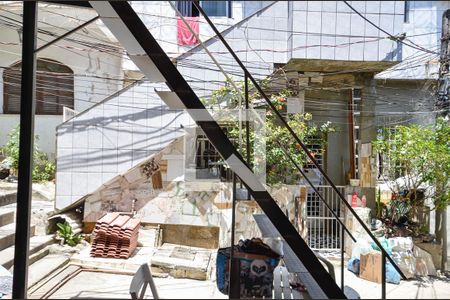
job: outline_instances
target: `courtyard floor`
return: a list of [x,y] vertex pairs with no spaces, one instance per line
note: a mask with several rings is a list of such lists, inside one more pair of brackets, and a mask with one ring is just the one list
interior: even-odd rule
[[[386,295],[388,299],[450,299],[450,279],[444,276],[438,277],[433,277],[424,277],[407,280],[401,280],[399,285],[386,283]],[[352,288],[357,291],[362,299],[381,299],[381,284],[365,280],[360,278],[356,275],[345,268],[344,273],[344,285]],[[335,268],[336,281],[340,286],[341,278],[341,268],[340,261],[335,259],[330,259]]]
[[[113,298],[130,299],[129,288],[132,276],[128,275],[94,272],[84,271],[71,279],[48,298],[53,299],[84,298]],[[228,297],[220,293],[213,282],[188,279],[162,278],[154,278],[155,283],[160,298],[165,299],[227,299]],[[146,298],[153,299],[149,288],[146,294]]]

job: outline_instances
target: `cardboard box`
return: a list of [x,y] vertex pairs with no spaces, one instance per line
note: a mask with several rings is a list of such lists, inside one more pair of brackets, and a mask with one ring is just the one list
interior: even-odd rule
[[380,283],[381,283],[382,278],[381,273],[381,264],[382,260],[380,252],[372,252],[372,253],[361,255],[360,260],[360,278],[368,280],[373,282]]

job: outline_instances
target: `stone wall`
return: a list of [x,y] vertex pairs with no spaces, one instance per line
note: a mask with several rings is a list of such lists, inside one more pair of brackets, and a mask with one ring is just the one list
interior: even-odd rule
[[[176,234],[169,240],[172,244],[176,239],[181,244],[187,244],[191,246],[215,248],[225,246],[229,243],[229,229],[231,225],[231,205],[226,204],[231,200],[231,191],[227,184],[215,181],[209,182],[196,181],[192,182],[184,182],[183,169],[177,170],[179,176],[168,176],[167,171],[174,164],[178,165],[178,161],[172,161],[171,157],[183,156],[184,140],[181,138],[174,141],[163,150],[151,156],[125,173],[115,177],[103,185],[93,193],[85,196],[84,217],[85,228],[91,227],[105,212],[116,211],[133,214],[144,224],[162,224],[167,227],[165,235],[170,238],[167,234]],[[211,243],[199,240],[192,244],[187,243],[185,239],[178,238],[183,235],[182,229],[177,235],[175,229],[182,228],[177,225],[183,225],[188,232],[195,232],[199,231],[211,233]],[[177,178],[170,181],[173,177]]]
[[161,151],[151,156],[146,160],[135,166],[125,173],[116,176],[104,184],[91,194],[87,195],[85,199],[84,210],[84,222],[96,222],[104,213],[115,211],[127,213],[134,213],[142,208],[151,200],[158,196],[169,184],[163,180],[165,176],[167,163],[163,158],[166,153],[181,152],[182,148],[182,139],[176,139]]
[[[306,189],[302,186],[294,186],[283,185],[275,187],[268,187],[269,192],[277,203],[282,211],[288,216],[290,221],[299,231],[305,240],[307,236],[306,219]],[[253,217],[253,214],[261,214],[262,212],[255,200],[249,201],[238,201],[236,208],[236,242],[240,239],[245,239],[255,237],[261,237],[261,233]],[[296,218],[295,197],[299,197],[298,215]]]

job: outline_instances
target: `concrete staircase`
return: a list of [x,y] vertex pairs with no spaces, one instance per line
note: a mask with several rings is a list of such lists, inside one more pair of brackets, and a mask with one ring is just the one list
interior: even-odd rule
[[[15,228],[16,226],[15,222],[15,204],[9,204],[0,206],[0,264],[7,269],[9,269],[13,266],[14,258]],[[49,254],[49,246],[54,243],[53,235],[36,235],[36,225],[32,224],[30,232],[30,251],[29,264],[32,264]]]

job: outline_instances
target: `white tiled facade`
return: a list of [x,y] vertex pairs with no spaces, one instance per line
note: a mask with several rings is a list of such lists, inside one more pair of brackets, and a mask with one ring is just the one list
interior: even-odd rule
[[[286,63],[293,59],[326,59],[344,61],[399,61],[410,54],[409,49],[387,38],[385,34],[368,23],[360,16],[353,12],[341,1],[258,1],[254,2],[233,1],[233,11],[234,19],[218,18],[217,23],[234,25],[222,34],[252,74],[258,78],[264,78],[272,72],[275,63]],[[158,85],[143,82],[106,101],[58,128],[58,141],[57,208],[65,207],[96,188],[118,173],[122,173],[146,157],[164,147],[173,138],[181,134],[180,125],[190,121],[186,116],[174,119],[176,112],[171,112],[153,91]],[[165,50],[173,57],[178,53],[186,52],[177,58],[177,68],[199,96],[205,96],[224,84],[225,78],[201,46],[185,48],[176,46],[175,13],[169,6],[156,3],[144,4],[137,1],[134,5],[146,23]],[[370,20],[394,36],[405,32],[409,35],[430,32],[435,27],[425,19],[421,22],[410,19],[410,25],[403,23],[405,1],[348,1],[352,6]],[[205,44],[229,75],[237,81],[244,79],[242,71],[218,39],[210,39],[204,21],[200,26],[200,33]],[[420,2],[411,5],[410,18],[421,18],[430,11],[435,11],[436,18],[448,4],[445,0],[427,5]],[[418,36],[416,42],[433,44],[437,41],[432,37],[424,41]],[[149,16],[158,13],[168,18]],[[259,13],[252,15],[256,9],[260,9]],[[440,23],[434,23],[439,29]]]
[[[302,58],[365,61],[400,60],[397,54],[390,54],[397,49],[397,44],[387,38],[385,34],[367,22],[353,11],[342,1],[293,1],[291,10],[293,21],[292,30],[289,39],[292,44],[292,58]],[[376,25],[394,35],[401,33],[403,28],[404,1],[348,1],[353,7]]]
[[408,1],[410,9],[406,12],[408,21],[403,24],[403,31],[411,42],[437,53],[431,53],[427,54],[422,51],[406,46],[402,46],[402,63],[388,71],[382,73],[377,76],[379,78],[404,79],[408,80],[417,79],[436,79],[438,75],[439,64],[438,60],[440,49],[440,44],[442,24],[442,17],[444,12],[450,8],[450,1]]

